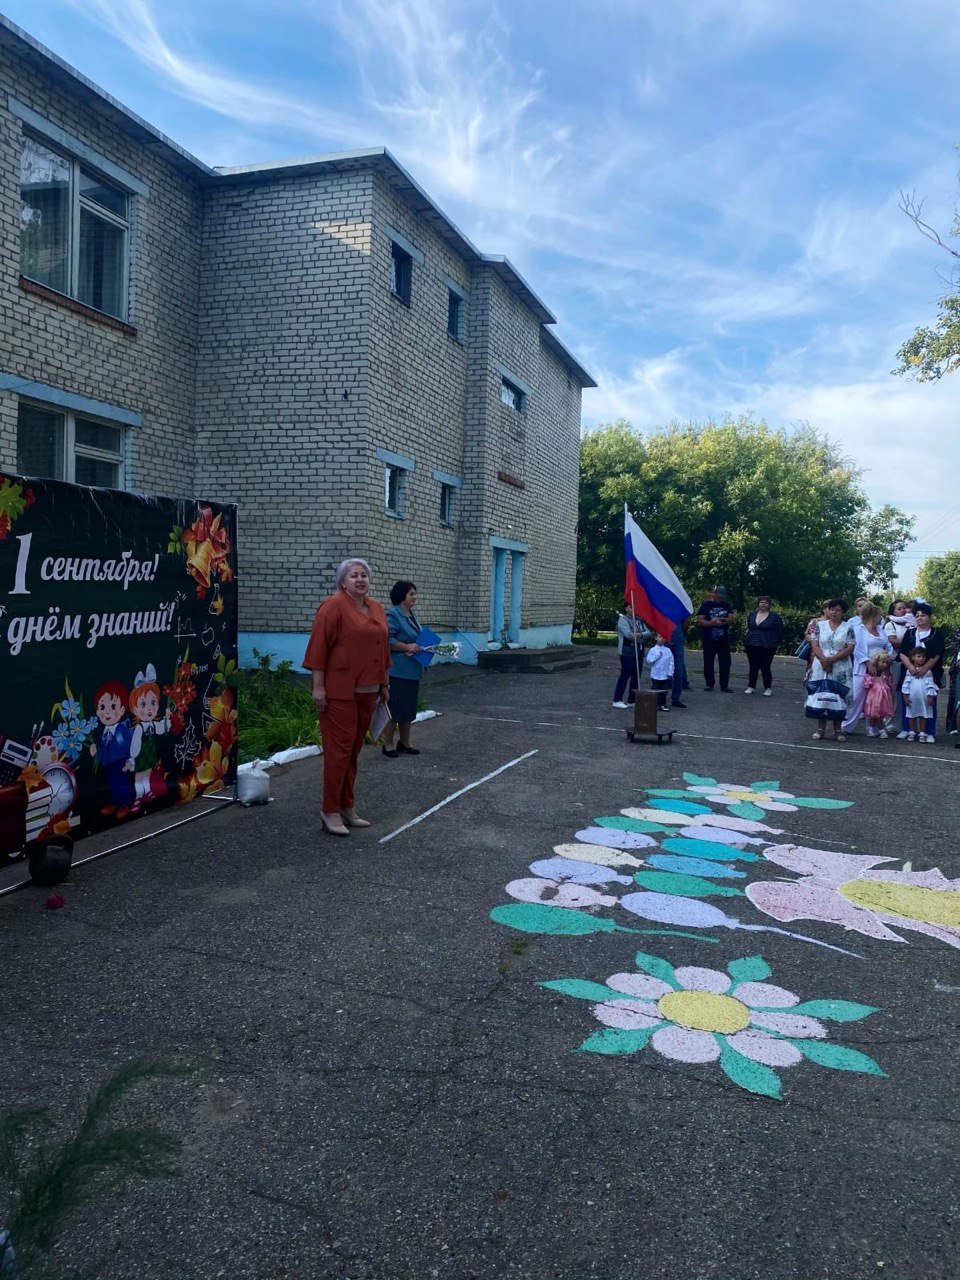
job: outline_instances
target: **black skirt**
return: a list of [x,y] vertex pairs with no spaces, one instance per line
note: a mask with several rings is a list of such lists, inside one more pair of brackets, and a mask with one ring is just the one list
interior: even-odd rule
[[417,713],[420,680],[398,677],[391,675],[389,679],[389,703],[390,711],[393,721],[397,723],[408,723],[414,721]]

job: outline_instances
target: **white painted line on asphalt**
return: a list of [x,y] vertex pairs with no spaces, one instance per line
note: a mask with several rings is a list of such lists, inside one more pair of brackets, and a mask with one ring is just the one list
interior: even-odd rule
[[[820,746],[774,740],[744,739],[730,736],[699,734],[674,729],[674,736],[678,738],[694,738],[703,740],[731,742],[750,745],[767,745],[814,752],[831,751],[842,751],[844,755],[855,754],[867,756],[874,760],[894,761],[898,763],[924,763],[935,761],[960,765],[960,757],[949,757],[924,753],[919,750],[902,752],[871,751],[859,749],[845,744],[832,744]],[[474,718],[495,722],[539,726],[583,729],[587,727],[581,724],[569,725],[553,725],[546,722],[534,722],[513,718],[486,716],[478,716]],[[595,731],[621,734],[625,732],[624,726],[589,726]]]
[[416,825],[461,796],[538,753],[538,749],[534,749],[510,761],[484,776],[455,792],[399,828],[380,839],[378,843],[385,843]]
[[818,752],[836,752],[844,755],[853,754],[868,756],[874,760],[901,763],[927,763],[931,761],[950,763],[956,765],[960,764],[960,758],[926,754],[921,750],[924,744],[920,744],[916,751],[911,750],[901,753],[862,750],[845,744],[834,744],[818,746],[769,740],[744,739],[726,736],[698,734],[677,731],[674,736],[694,738],[712,741],[723,741],[751,745],[766,745]]

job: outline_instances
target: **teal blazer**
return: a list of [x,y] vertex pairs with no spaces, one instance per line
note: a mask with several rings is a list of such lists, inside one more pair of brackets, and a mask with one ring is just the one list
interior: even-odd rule
[[[394,642],[409,643],[417,643],[421,627],[414,617],[404,612],[400,606],[393,606],[386,611],[390,644]],[[390,676],[400,678],[420,681],[424,668],[414,657],[391,650],[391,661]]]

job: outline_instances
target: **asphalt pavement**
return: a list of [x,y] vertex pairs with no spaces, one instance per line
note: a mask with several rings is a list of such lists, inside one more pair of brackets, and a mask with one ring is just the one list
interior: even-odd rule
[[[0,1088],[8,1106],[49,1106],[58,1125],[75,1122],[83,1095],[131,1057],[180,1062],[188,1074],[140,1088],[124,1109],[130,1122],[158,1124],[184,1139],[182,1176],[134,1184],[75,1213],[55,1260],[106,1280],[589,1280],[946,1280],[960,1275],[957,1126],[960,962],[957,892],[938,892],[935,879],[852,885],[827,855],[890,857],[878,872],[960,874],[960,753],[946,736],[929,746],[851,736],[845,744],[811,742],[796,660],[776,660],[774,697],[744,697],[740,658],[730,694],[704,693],[694,653],[687,709],[671,711],[671,745],[628,743],[629,713],[610,708],[617,656],[602,649],[589,669],[552,676],[476,675],[429,689],[438,718],[415,728],[416,758],[363,752],[358,798],[373,827],[338,840],[320,832],[320,760],[307,760],[273,771],[273,803],[256,809],[202,800],[176,816],[210,815],[72,873],[61,911],[44,911],[42,889],[1,897]],[[765,859],[766,834],[738,847],[698,840],[690,876],[675,875],[685,837],[655,818],[621,815],[674,801],[736,817],[740,789],[760,780],[769,806],[771,791],[853,804],[762,810],[771,844],[803,846],[791,867]],[[614,869],[622,879],[580,886],[604,899],[563,914],[532,867],[587,828],[653,837]],[[809,904],[815,918],[778,919],[743,892],[759,881]],[[756,1071],[726,1045],[746,1029],[768,1026],[770,1063]],[[539,983],[575,979],[601,987],[619,973],[610,1002]],[[891,922],[890,910],[940,925],[940,935]],[[619,1029],[602,1053],[579,1048],[606,1028]],[[87,840],[77,856],[119,843],[116,833]],[[733,790],[704,800],[696,777]],[[596,931],[552,934],[562,917]],[[708,1057],[704,1028],[723,1055]],[[734,967],[727,995],[717,976]]]

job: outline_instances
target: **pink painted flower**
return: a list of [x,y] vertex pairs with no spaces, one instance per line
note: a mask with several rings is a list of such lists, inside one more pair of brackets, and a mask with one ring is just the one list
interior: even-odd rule
[[891,927],[914,930],[960,949],[960,879],[948,880],[938,868],[922,872],[875,870],[878,865],[894,860],[888,857],[851,855],[793,845],[775,845],[764,850],[764,858],[802,876],[800,880],[755,882],[746,887],[746,894],[757,908],[780,922],[808,919],[837,924],[870,937],[899,942],[907,941]]

